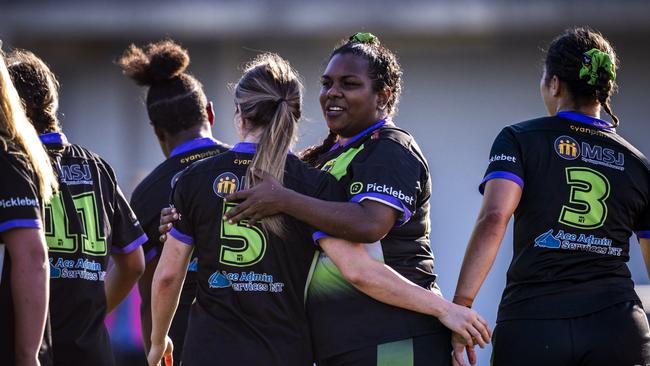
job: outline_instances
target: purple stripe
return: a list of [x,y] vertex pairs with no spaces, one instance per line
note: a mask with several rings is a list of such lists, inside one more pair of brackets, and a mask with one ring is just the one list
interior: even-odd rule
[[147,263],[153,259],[154,257],[158,255],[158,249],[154,247],[155,248],[150,249],[145,255],[145,263]]
[[399,210],[403,213],[401,217],[396,221],[396,226],[401,226],[408,222],[412,214],[406,205],[400,200],[395,197],[389,195],[371,192],[366,192],[368,193],[363,193],[352,196],[349,202],[360,202],[366,199],[369,199],[383,203],[384,203],[391,207]]
[[[257,152],[257,148],[258,144],[257,143],[247,142],[238,142],[231,150],[230,148],[230,152],[255,154]],[[294,155],[293,151],[289,148],[288,153],[288,154],[293,155]]]
[[179,231],[175,228],[172,228],[170,232],[168,234],[185,244],[189,245],[193,245],[194,241],[192,237],[183,233]]
[[650,230],[646,231],[638,231],[636,232],[637,238],[639,238],[650,239]]
[[606,121],[597,118],[592,116],[585,115],[580,113],[568,111],[556,113],[557,117],[568,119],[578,122],[591,125],[598,128],[611,132],[617,132],[613,125]]
[[[380,120],[380,121],[365,129],[347,141],[344,146],[348,146],[354,142],[362,137],[386,124],[387,121],[384,119],[385,120]],[[337,143],[332,146],[329,151],[331,151],[335,150],[340,147],[342,146],[337,142]]]
[[68,141],[64,133],[58,132],[53,132],[51,133],[41,134],[39,137],[42,143],[45,144],[68,144]]
[[190,151],[206,147],[212,146],[216,146],[219,142],[215,139],[211,137],[203,137],[199,138],[196,138],[183,143],[174,148],[170,153],[170,157],[184,153]]
[[41,221],[36,219],[13,219],[15,220],[10,220],[0,223],[0,233],[11,229],[18,228],[42,228]]
[[123,254],[127,254],[138,248],[148,240],[148,238],[146,234],[142,234],[142,235],[127,245],[123,247],[118,247],[114,245],[111,246],[111,252],[114,253]]
[[322,239],[323,238],[330,237],[330,235],[321,231],[317,231],[312,234],[312,238],[314,242],[314,244],[317,244],[318,240]]
[[496,178],[500,178],[510,180],[514,182],[520,186],[523,191],[524,186],[524,182],[522,178],[515,174],[510,172],[504,171],[495,171],[486,175],[479,185],[479,192],[483,195],[486,182]]

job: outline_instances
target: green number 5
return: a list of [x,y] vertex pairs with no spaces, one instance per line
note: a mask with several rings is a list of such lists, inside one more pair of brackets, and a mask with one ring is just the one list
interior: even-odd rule
[[[87,192],[72,197],[75,209],[75,212],[66,212],[62,197],[59,195],[54,196],[49,204],[45,205],[45,233],[46,241],[50,251],[55,252],[76,253],[80,245],[83,253],[95,256],[102,256],[107,254],[107,244],[106,239],[100,224],[99,216],[94,192]],[[68,217],[71,215],[79,215],[85,233],[71,233],[69,228]]]
[[[220,239],[230,240],[240,243],[239,247],[222,244],[220,254],[220,262],[227,265],[242,267],[250,266],[260,261],[264,256],[266,249],[266,239],[262,230],[254,226],[249,227],[245,226],[247,221],[241,221],[236,224],[230,224],[226,221],[222,220],[221,225]],[[223,213],[225,213],[237,204],[224,202],[224,206]]]
[[569,202],[572,206],[563,205],[561,212],[559,222],[565,225],[581,229],[595,229],[602,226],[606,219],[608,211],[605,201],[609,197],[610,191],[610,185],[606,177],[602,174],[590,168],[578,167],[566,168],[566,175],[567,183],[571,188]]

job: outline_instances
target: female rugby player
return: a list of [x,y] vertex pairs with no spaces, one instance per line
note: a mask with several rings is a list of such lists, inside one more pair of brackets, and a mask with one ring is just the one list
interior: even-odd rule
[[[25,106],[28,118],[38,132],[58,174],[60,192],[44,207],[45,236],[49,250],[50,286],[50,314],[52,330],[54,365],[114,365],[110,341],[104,322],[105,315],[114,309],[128,294],[144,270],[144,259],[141,247],[146,237],[117,184],[113,170],[101,157],[78,145],[69,143],[61,130],[57,116],[58,102],[58,81],[45,63],[31,52],[17,50],[8,55],[7,62],[10,75]],[[108,269],[109,256],[115,265]]]
[[22,108],[20,99],[9,77],[2,52],[0,52],[0,169],[3,173],[0,179],[0,325],[0,353],[3,363],[20,366],[51,365],[51,342],[49,330],[44,333],[46,323],[49,288],[47,265],[47,249],[42,229],[41,205],[49,201],[57,186],[57,182],[48,157],[42,146],[34,129],[28,121]]
[[[227,215],[234,223],[242,217],[252,217],[251,222],[264,216],[281,212],[301,220],[324,232],[346,239],[370,243],[364,246],[375,257],[414,283],[439,294],[429,243],[429,202],[431,186],[427,162],[412,136],[394,125],[391,119],[396,110],[400,95],[402,70],[394,54],[369,33],[358,33],[333,51],[322,77],[320,102],[330,133],[322,145],[306,150],[302,159],[333,175],[345,189],[348,203],[330,202],[306,196],[282,187],[270,178],[251,190],[236,193],[227,200],[247,199]],[[387,362],[411,362],[415,364],[450,364],[450,333],[439,321],[454,331],[460,329],[469,345],[475,342],[482,346],[489,340],[487,325],[476,313],[467,327],[458,328],[447,320],[443,312],[426,312],[438,318],[381,303],[353,289],[353,285],[344,279],[324,252],[320,257],[309,287],[308,308],[317,363],[321,365],[378,365]]]
[[[217,353],[225,362],[252,365],[311,365],[312,358],[303,297],[315,248],[309,244],[309,231],[304,224],[283,215],[265,220],[263,230],[254,225],[230,224],[214,212],[226,212],[236,205],[224,201],[223,197],[240,189],[257,183],[256,171],[265,171],[289,187],[307,195],[333,200],[343,198],[344,194],[331,175],[309,168],[292,155],[286,155],[293,140],[301,108],[300,85],[296,75],[285,61],[276,55],[263,55],[251,64],[235,88],[235,97],[243,142],[237,145],[229,152],[193,165],[180,178],[174,196],[174,202],[181,216],[165,245],[159,268],[154,277],[153,305],[154,319],[150,364],[157,365],[166,349],[165,335],[184,276],[180,271],[192,251],[191,247],[182,243],[196,245],[199,261],[197,304],[192,308],[183,358],[189,364],[208,364]],[[465,330],[477,315],[462,307],[450,307],[443,299],[420,287],[407,282],[403,277],[369,256],[362,247],[324,237],[320,243],[344,275],[363,291],[382,301],[435,313],[454,325],[455,329]],[[200,354],[205,349],[212,350],[209,354]]]
[[[484,195],[482,207],[467,249],[456,291],[455,302],[470,306],[493,263],[510,218],[514,212],[514,253],[499,310],[493,341],[493,365],[645,365],[650,363],[650,334],[646,317],[634,289],[626,263],[629,258],[629,238],[636,231],[648,267],[650,260],[650,171],[648,161],[641,153],[616,133],[619,120],[612,112],[610,98],[616,86],[617,58],[611,45],[600,33],[584,28],[575,28],[566,31],[552,42],[547,52],[540,86],[542,98],[550,116],[505,127],[497,137],[492,147],[490,162],[480,188]],[[613,124],[600,119],[601,109],[611,116]],[[454,345],[457,362],[463,345]]]
[[[227,147],[212,137],[211,128],[214,122],[214,115],[211,103],[207,99],[200,82],[185,71],[190,61],[187,51],[172,40],[165,40],[147,45],[144,49],[131,45],[117,62],[124,72],[139,85],[148,87],[146,102],[149,118],[166,160],[153,170],[134,190],[131,200],[131,204],[149,239],[143,246],[145,250],[146,270],[139,282],[139,288],[142,300],[140,311],[145,352],[149,352],[151,329],[151,281],[162,250],[162,244],[158,239],[158,226],[160,210],[168,205],[171,188],[180,172],[190,164],[198,160],[227,151]],[[179,305],[170,330],[170,336],[175,346],[174,353],[175,359],[180,360],[190,307],[196,295],[196,285],[194,279],[196,272],[196,257],[190,262]]]

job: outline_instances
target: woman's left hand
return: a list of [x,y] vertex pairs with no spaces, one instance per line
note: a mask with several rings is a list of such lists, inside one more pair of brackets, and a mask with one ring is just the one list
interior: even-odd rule
[[149,366],[161,366],[161,361],[164,356],[164,366],[173,366],[173,359],[172,355],[173,351],[173,341],[166,335],[164,343],[154,344],[152,343],[149,353],[147,357],[148,363]]
[[224,219],[233,224],[245,219],[249,220],[247,225],[251,226],[263,218],[281,213],[286,199],[287,189],[274,177],[265,172],[255,173],[260,182],[253,187],[243,191],[236,192],[224,198],[229,202],[244,200],[224,214]]

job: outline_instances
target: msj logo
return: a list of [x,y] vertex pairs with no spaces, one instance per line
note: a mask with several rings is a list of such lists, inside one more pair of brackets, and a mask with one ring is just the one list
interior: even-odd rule
[[219,175],[215,180],[213,184],[213,190],[217,196],[224,198],[224,197],[233,193],[239,188],[239,179],[235,174],[230,172],[226,172]]
[[575,160],[579,155],[579,147],[577,141],[571,137],[567,136],[560,136],[555,140],[554,147],[557,154],[561,157],[568,160]]

